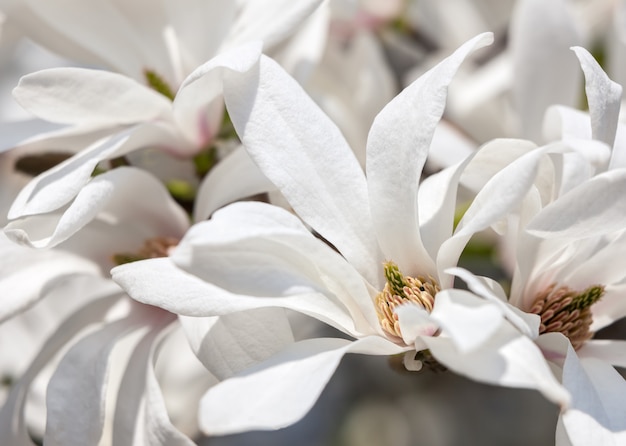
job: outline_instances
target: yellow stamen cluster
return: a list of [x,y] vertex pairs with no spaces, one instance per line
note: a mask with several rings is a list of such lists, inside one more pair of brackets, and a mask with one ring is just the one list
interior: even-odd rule
[[384,331],[397,341],[401,341],[402,337],[397,316],[394,311],[398,306],[410,303],[420,306],[429,312],[433,309],[435,297],[440,288],[435,279],[431,277],[427,279],[423,277],[419,277],[415,278],[402,275],[397,265],[391,261],[384,264],[385,276],[387,280],[383,290],[376,296],[375,301],[376,309],[380,324]]
[[530,312],[541,316],[540,333],[559,332],[568,337],[574,349],[579,348],[594,335],[590,330],[592,319],[591,306],[604,295],[604,286],[594,285],[581,292],[577,292],[565,286],[557,287],[553,284],[537,295]]

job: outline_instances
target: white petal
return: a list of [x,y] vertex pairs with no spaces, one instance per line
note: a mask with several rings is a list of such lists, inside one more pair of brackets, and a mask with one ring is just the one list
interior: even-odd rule
[[604,173],[595,177],[561,197],[549,205],[528,224],[527,229],[530,233],[542,237],[565,237],[570,240],[598,235],[624,228],[622,222],[626,213],[626,200],[622,199],[624,190],[626,186],[626,175],[624,171],[618,169]]
[[[136,242],[142,243],[153,228],[159,228],[163,233],[153,235],[168,236],[181,236],[187,228],[187,218],[184,212],[172,199],[162,184],[148,173],[134,168],[121,167],[95,177],[81,190],[68,208],[56,215],[32,216],[13,221],[5,227],[5,233],[15,240],[33,247],[41,248],[55,246],[65,241],[99,216],[105,221],[110,220],[113,226],[124,220],[130,222],[124,228],[127,232],[134,222],[140,230],[131,235],[141,239]],[[118,247],[116,242],[109,246],[109,255],[115,254]],[[148,220],[148,224],[142,223],[143,219]]]
[[19,246],[8,240],[4,234],[0,234],[0,245],[2,253],[0,260],[0,296],[2,296],[2,306],[0,310],[0,323],[31,306],[46,294],[46,289],[58,280],[62,280],[73,274],[88,274],[99,275],[99,268],[87,259],[64,252],[45,251],[41,252]]
[[[503,294],[496,294],[490,287],[489,278],[475,276],[468,271],[462,268],[449,268],[446,273],[455,275],[466,282],[470,290],[498,307],[498,308],[510,323],[514,325],[519,331],[530,338],[534,338],[538,336],[540,322],[540,318],[538,315],[526,313],[515,307],[508,304],[505,296],[501,288],[499,290]],[[497,285],[496,281],[491,283]]]
[[[505,167],[492,177],[479,192],[459,223],[453,236],[442,244],[437,259],[437,265],[441,277],[446,269],[455,265],[463,249],[473,234],[487,228],[518,206],[535,180],[543,150],[536,150],[519,158],[514,162]],[[451,276],[446,279],[451,281]]]
[[86,149],[80,154],[65,161],[34,178],[20,193],[9,210],[8,217],[12,219],[27,215],[49,212],[58,208],[69,202],[75,195],[89,180],[97,164],[111,154],[116,153],[119,149],[129,138],[129,132],[125,132],[117,136],[98,141]]
[[57,353],[61,349],[81,330],[92,323],[100,321],[106,312],[117,300],[119,296],[110,294],[90,302],[67,318],[63,323],[42,347],[36,358],[32,362],[20,379],[13,387],[0,412],[0,430],[3,434],[3,441],[21,446],[29,446],[33,444],[28,434],[24,418],[25,397],[29,387],[44,366],[46,366]]
[[204,397],[201,403],[200,421],[202,430],[208,435],[219,435],[257,429],[276,429],[290,425],[299,420],[310,410],[336,369],[343,356],[348,352],[381,355],[401,353],[403,349],[380,337],[371,337],[352,342],[344,339],[322,338],[298,342],[277,355],[234,378],[229,379],[211,388]]
[[53,68],[24,76],[13,92],[15,99],[26,109],[40,118],[51,122],[76,125],[94,123],[102,125],[127,124],[157,119],[169,115],[171,108],[171,102],[162,95],[122,75],[104,71],[79,68]]
[[146,444],[150,446],[192,446],[196,444],[177,429],[170,420],[165,402],[160,388],[156,378],[153,363],[148,365],[147,370],[146,400],[145,404],[146,429]]
[[583,345],[577,352],[578,356],[581,358],[589,357],[598,359],[614,366],[622,367],[626,367],[626,341],[622,340],[611,340],[591,339],[583,344]]
[[136,78],[140,78],[146,61],[141,51],[143,37],[136,27],[121,14],[111,2],[104,2],[93,5],[88,5],[78,0],[54,0],[41,4],[35,0],[26,0],[32,11],[50,27],[67,39],[79,45],[83,51],[90,53],[119,71],[125,72]]
[[494,335],[502,323],[503,313],[497,305],[493,305],[466,291],[450,289],[437,293],[435,305],[431,314],[431,318],[436,321],[455,344],[461,354],[467,353],[483,345],[490,337]]
[[13,204],[9,212],[9,218],[13,219],[22,216],[43,213],[57,209],[71,201],[83,186],[89,181],[96,166],[101,161],[123,155],[136,150],[148,147],[171,149],[172,153],[189,151],[169,123],[147,123],[131,127],[112,136],[96,142],[72,157],[34,178],[20,193]]
[[568,50],[570,46],[580,44],[582,39],[566,2],[562,0],[554,0],[548,3],[538,0],[526,0],[518,2],[512,20],[510,34],[514,71],[513,93],[515,104],[522,121],[522,136],[537,142],[543,141],[541,132],[543,116],[547,107],[554,104],[576,105],[580,86],[580,73],[577,69],[576,61]]
[[547,398],[563,407],[567,406],[569,402],[569,394],[559,383],[554,376],[538,347],[527,337],[522,335],[505,321],[502,321],[500,328],[488,341],[478,348],[465,353],[459,351],[451,340],[444,337],[426,337],[422,338],[438,361],[455,372],[478,381],[507,387],[535,389],[544,394]]
[[82,444],[98,444],[103,430],[108,364],[112,348],[123,336],[128,334],[136,323],[128,319],[123,319],[107,325],[102,329],[88,335],[75,344],[63,357],[49,383],[46,396],[47,414],[46,429],[44,440],[48,445],[66,445],[75,442]]
[[253,40],[263,40],[265,52],[295,32],[305,19],[311,15],[323,0],[303,0],[296,2],[285,0],[270,0],[262,3],[254,2],[246,2],[240,15],[232,27],[230,36],[225,45],[229,47]]
[[359,164],[337,127],[330,121],[304,92],[301,87],[272,60],[262,56],[259,72],[252,71],[239,76],[230,76],[225,79],[225,99],[231,118],[244,145],[261,170],[280,190],[299,216],[339,250],[372,284],[376,284],[382,275],[381,258],[373,232],[369,210],[365,178]]
[[243,147],[239,147],[231,154],[219,162],[207,175],[199,187],[194,210],[194,221],[206,220],[214,211],[229,203],[258,194],[274,190],[275,186],[265,176],[254,163]]
[[392,259],[408,274],[424,271],[434,271],[434,267],[421,241],[418,217],[417,188],[435,129],[443,113],[447,95],[447,87],[460,65],[471,52],[492,42],[493,34],[486,33],[478,36],[463,45],[452,55],[418,79],[395,98],[377,115],[368,136],[366,165],[370,206],[377,236],[381,247],[386,257]]
[[140,302],[160,307],[177,314],[198,317],[217,316],[264,307],[279,307],[288,308],[311,316],[349,333],[354,333],[354,322],[345,311],[319,292],[308,292],[304,290],[286,297],[263,297],[234,294],[207,282],[175,266],[170,259],[153,259],[127,264],[114,268],[111,272],[113,279],[121,285],[132,298]]
[[433,336],[440,328],[437,323],[424,308],[411,304],[405,304],[396,308],[394,312],[398,317],[399,326],[403,341],[408,345],[414,344],[419,336]]
[[180,316],[181,322],[194,352],[207,369],[220,380],[225,379],[256,363],[264,360],[286,347],[294,341],[290,325],[284,310],[279,308],[262,308],[254,310],[239,312],[214,318],[191,318]]
[[614,143],[619,114],[622,92],[622,87],[618,84],[610,80],[606,74],[590,53],[582,47],[574,47],[573,49],[580,62],[581,67],[585,75],[585,89],[589,106],[589,110],[591,121],[593,138],[602,141],[612,147]]
[[574,351],[570,348],[564,365],[563,376],[563,383],[572,394],[573,400],[572,408],[562,415],[562,422],[571,442],[575,446],[580,446],[593,444],[616,445],[623,444],[626,439],[626,407],[623,402],[626,395],[626,383],[621,375],[610,365],[598,360],[589,358],[579,360]]
[[173,104],[174,117],[183,134],[190,140],[194,142],[196,147],[201,147],[214,138],[218,130],[223,106],[220,98],[223,86],[222,77],[229,76],[231,71],[239,73],[254,70],[261,54],[261,42],[255,41],[220,54],[197,68],[184,80],[176,95]]

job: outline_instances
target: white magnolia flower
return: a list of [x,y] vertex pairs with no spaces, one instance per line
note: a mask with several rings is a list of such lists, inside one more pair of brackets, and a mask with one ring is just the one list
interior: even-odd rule
[[[560,121],[562,142],[577,149],[553,159],[552,173],[546,175],[534,198],[528,197],[519,214],[508,216],[507,260],[513,279],[508,304],[542,318],[535,341],[555,368],[563,384],[572,394],[572,407],[562,414],[557,431],[557,443],[565,445],[606,444],[619,444],[626,439],[626,407],[623,403],[626,387],[624,379],[613,367],[625,367],[626,342],[622,340],[593,339],[594,333],[626,316],[623,294],[626,275],[621,257],[625,249],[624,214],[626,207],[622,192],[626,186],[626,172],[623,165],[623,130],[618,118],[622,87],[610,80],[589,53],[581,48],[573,48],[586,76],[586,90],[590,111],[586,114],[561,106],[551,111]],[[475,277],[462,270],[456,270],[456,274],[466,280],[474,292],[493,299],[497,295],[506,299],[502,289],[489,290]],[[595,153],[597,163],[591,163],[579,156],[585,146],[588,154]],[[607,156],[597,156],[604,150]]]
[[[225,315],[267,307],[284,307],[321,320],[354,338],[314,338],[294,343],[276,355],[213,387],[204,397],[200,414],[203,430],[210,434],[283,427],[298,420],[310,409],[346,352],[385,355],[408,352],[404,365],[415,370],[434,358],[453,370],[476,379],[507,386],[536,388],[564,407],[569,398],[552,375],[535,344],[508,320],[524,319],[526,326],[538,327],[538,318],[488,303],[468,292],[451,289],[452,277],[444,271],[455,264],[464,246],[475,232],[485,229],[515,207],[533,181],[539,154],[500,172],[482,189],[453,233],[457,186],[464,164],[457,165],[419,182],[432,135],[445,107],[447,85],[467,54],[491,41],[491,34],[474,38],[396,97],[375,119],[368,139],[366,177],[341,134],[283,70],[269,58],[261,57],[258,68],[226,79],[225,96],[228,110],[248,152],[267,177],[278,187],[300,218],[329,244],[312,235],[300,219],[280,208],[260,203],[237,203],[216,212],[210,220],[193,226],[169,257],[132,263],[113,269],[113,277],[134,299],[189,317]],[[506,141],[492,145],[488,150],[505,149]]]

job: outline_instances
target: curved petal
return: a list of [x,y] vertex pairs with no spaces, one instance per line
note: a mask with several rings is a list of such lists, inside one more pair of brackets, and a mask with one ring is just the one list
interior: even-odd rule
[[254,163],[244,148],[240,146],[231,154],[219,162],[207,175],[199,187],[194,210],[194,221],[206,220],[212,213],[221,207],[234,201],[277,189]]
[[21,78],[19,84],[13,91],[14,98],[27,110],[40,118],[54,123],[81,125],[96,123],[102,125],[129,124],[166,117],[171,114],[171,103],[167,98],[130,78],[116,73],[89,69],[68,67],[48,69],[27,75]]
[[422,338],[437,360],[455,372],[481,382],[508,387],[536,389],[549,399],[563,407],[567,407],[570,400],[569,394],[557,380],[550,369],[539,348],[527,337],[521,334],[507,322],[503,320],[497,332],[478,348],[464,353],[457,349],[450,339],[443,337],[426,337]]
[[0,260],[0,293],[2,305],[0,307],[0,323],[23,311],[31,306],[45,295],[47,289],[57,281],[67,279],[69,275],[91,274],[97,276],[100,272],[98,267],[86,259],[63,251],[49,251],[41,252],[19,246],[8,240],[4,234],[0,233],[0,249],[2,253]]
[[404,349],[379,337],[369,337],[354,341],[332,338],[321,338],[302,341],[294,344],[277,355],[237,376],[218,384],[210,389],[202,399],[200,411],[200,422],[202,430],[208,435],[221,435],[255,429],[276,429],[290,425],[301,419],[312,407],[336,369],[343,356],[348,352],[377,355],[388,355],[401,353]]
[[244,74],[228,76],[225,80],[225,100],[231,118],[244,145],[260,169],[279,189],[299,216],[339,250],[372,284],[377,285],[382,275],[381,266],[382,258],[375,239],[370,218],[365,178],[357,161],[345,140],[335,125],[330,121],[287,73],[271,59],[262,56],[258,71],[252,70]]
[[[22,446],[32,446],[33,443],[28,433],[24,418],[24,409],[26,394],[30,385],[40,372],[59,351],[80,331],[90,324],[100,321],[105,313],[117,302],[120,295],[117,287],[110,288],[111,282],[106,282],[104,286],[105,296],[100,296],[79,309],[64,321],[55,332],[48,339],[19,380],[13,387],[0,412],[0,430],[3,434],[3,440],[11,444]],[[100,285],[93,290],[103,291]]]
[[535,180],[540,160],[544,150],[536,150],[519,158],[502,169],[489,180],[477,195],[459,223],[453,236],[442,243],[437,258],[439,277],[451,282],[451,276],[444,277],[444,272],[447,268],[455,266],[463,249],[473,234],[489,227],[519,205]]
[[363,279],[345,259],[309,232],[297,217],[279,207],[256,202],[244,202],[231,205],[217,212],[210,221],[195,226],[189,231],[170,257],[178,266],[220,287],[239,294],[266,296],[278,296],[295,294],[305,290],[326,294],[328,300],[347,310],[354,322],[356,328],[366,334],[379,325],[370,294]]
[[220,380],[225,379],[256,363],[266,359],[294,342],[292,331],[284,310],[280,308],[261,308],[253,310],[239,312],[214,318],[192,318],[180,316],[180,320],[194,352],[198,358],[209,371]]
[[75,442],[82,444],[98,444],[103,428],[109,358],[114,345],[123,337],[136,328],[136,321],[126,318],[107,325],[103,328],[86,336],[74,345],[63,357],[49,383],[46,396],[47,418],[44,440],[47,445],[66,445]]
[[515,104],[521,120],[523,137],[536,141],[542,141],[542,120],[547,107],[554,104],[576,105],[580,86],[580,72],[568,48],[581,43],[582,38],[566,1],[556,0],[547,3],[540,0],[525,0],[517,2],[510,27],[511,51],[513,58],[513,71],[515,78],[513,84],[513,95]]
[[599,235],[623,229],[623,222],[626,215],[626,200],[622,199],[626,184],[626,172],[620,169],[600,174],[564,195],[547,206],[528,224],[527,229],[529,233],[543,238],[552,237],[564,237],[571,240]]
[[188,151],[180,137],[168,123],[146,123],[131,127],[116,134],[98,141],[70,158],[34,178],[19,194],[12,205],[8,215],[10,219],[18,218],[22,216],[49,212],[57,209],[71,201],[85,184],[89,182],[96,167],[101,161],[124,155],[135,150],[148,147],[171,148],[173,153]]
[[[30,8],[42,22],[69,41],[113,67],[118,71],[125,72],[138,79],[142,76],[147,61],[143,49],[141,32],[115,8],[111,2],[100,2],[93,5],[76,0],[52,0],[43,4],[34,0],[26,0]],[[65,48],[60,48],[63,53]]]
[[469,289],[476,294],[482,297],[497,307],[510,323],[518,329],[523,334],[531,338],[538,337],[540,322],[540,318],[538,315],[526,313],[515,307],[507,303],[506,296],[502,300],[502,296],[497,296],[492,290],[486,282],[489,278],[475,276],[470,272],[462,268],[449,268],[446,273],[455,275],[465,281]]
[[269,50],[274,46],[283,41],[297,30],[304,20],[309,17],[322,2],[322,0],[303,0],[296,2],[288,0],[270,0],[262,3],[254,2],[246,2],[241,13],[233,25],[229,37],[224,45],[229,47],[254,40],[263,40],[265,52]]
[[[146,172],[133,168],[121,167],[93,178],[78,194],[70,206],[58,215],[31,216],[12,221],[5,228],[5,233],[12,239],[36,248],[53,247],[65,241],[99,216],[104,220],[110,220],[114,224],[119,220],[135,221],[136,227],[144,226],[147,230],[146,234],[150,232],[149,228],[159,227],[162,232],[159,236],[181,236],[187,228],[187,218],[184,212],[172,199],[160,182]],[[108,255],[115,254],[111,250]],[[128,232],[129,227],[123,228]],[[115,249],[112,244],[110,249]],[[141,243],[145,240],[137,240]],[[127,193],[132,190],[132,194]]]
[[585,89],[589,106],[589,112],[591,120],[592,132],[593,139],[599,140],[612,147],[615,140],[621,102],[622,91],[622,87],[618,84],[610,80],[597,62],[589,52],[583,48],[579,47],[572,48],[579,60],[582,69],[585,75]]
[[584,344],[577,352],[578,356],[581,358],[589,357],[598,359],[614,366],[622,367],[626,367],[626,341],[622,340],[609,340],[591,339]]
[[204,145],[214,137],[220,124],[223,105],[220,98],[223,87],[222,78],[230,76],[232,72],[242,73],[250,70],[254,71],[262,50],[262,42],[255,41],[230,50],[220,54],[198,67],[184,80],[177,93],[172,106],[175,120],[182,133],[190,140],[194,141],[196,150]]
[[626,442],[626,408],[623,401],[626,396],[626,383],[621,375],[610,365],[599,360],[590,358],[578,359],[575,352],[570,347],[565,362],[563,372],[563,383],[572,394],[573,399],[571,408],[562,415],[562,423],[573,446],[580,446],[594,444],[618,445]]
[[462,290],[449,289],[437,293],[435,305],[431,314],[431,318],[439,323],[440,327],[453,342],[461,354],[465,354],[479,347],[495,334],[502,322],[503,314],[499,306],[491,304],[469,292]]
[[421,271],[434,271],[434,265],[422,243],[419,230],[417,193],[419,181],[435,129],[443,113],[447,95],[447,88],[460,65],[471,52],[493,42],[493,34],[484,33],[468,41],[446,59],[422,76],[391,101],[375,118],[368,136],[366,161],[368,193],[374,226],[379,243],[386,257],[393,260],[407,274],[424,273]]
[[348,333],[355,333],[354,322],[345,311],[319,292],[301,290],[296,294],[283,297],[263,297],[234,294],[207,282],[176,267],[168,258],[162,258],[129,263],[115,268],[111,272],[113,279],[125,289],[132,298],[140,302],[159,307],[180,315],[199,317],[219,316],[264,307],[280,307],[292,309],[315,318]]

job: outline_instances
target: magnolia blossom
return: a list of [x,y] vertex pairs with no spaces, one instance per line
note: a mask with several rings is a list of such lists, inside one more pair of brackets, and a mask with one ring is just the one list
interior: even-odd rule
[[[284,307],[328,323],[353,338],[313,338],[294,343],[276,355],[211,388],[203,398],[200,417],[203,430],[210,434],[283,427],[298,420],[310,409],[346,352],[382,355],[405,353],[404,363],[411,371],[436,362],[475,379],[507,386],[536,388],[565,408],[569,398],[550,371],[535,344],[518,330],[520,318],[537,330],[539,319],[501,305],[497,307],[466,291],[452,289],[452,277],[444,271],[455,264],[465,244],[475,232],[483,230],[515,207],[533,181],[538,156],[499,173],[481,190],[454,232],[453,225],[458,181],[465,163],[456,165],[418,184],[432,135],[444,109],[447,86],[466,55],[492,41],[488,33],[472,39],[396,97],[379,113],[369,133],[365,176],[339,131],[275,62],[263,56],[257,68],[226,79],[225,96],[228,110],[247,150],[266,176],[278,187],[300,218],[320,236],[315,238],[299,218],[280,208],[261,203],[237,203],[215,212],[210,220],[193,226],[167,258],[142,261],[116,267],[112,276],[133,298],[188,317],[228,315],[265,307]],[[504,141],[485,150],[503,149]]]
[[[623,145],[618,115],[622,89],[608,78],[588,52],[581,48],[574,48],[586,76],[586,91],[590,107],[589,116],[561,106],[552,111],[553,118],[560,118],[562,143],[575,147],[576,151],[550,159],[553,165],[541,178],[519,211],[508,216],[507,263],[514,276],[508,300],[500,287],[494,287],[490,290],[477,278],[462,270],[453,271],[467,281],[473,291],[493,299],[498,296],[516,308],[541,317],[541,325],[534,337],[547,359],[553,363],[563,384],[572,394],[572,407],[561,415],[557,432],[557,444],[619,444],[626,438],[625,407],[622,402],[626,384],[613,366],[624,367],[625,342],[620,340],[595,340],[592,334],[624,317],[626,313],[623,298],[625,276],[623,265],[619,260],[625,248],[623,222],[626,203],[623,199],[626,175],[623,165]],[[595,164],[579,156],[585,146],[588,154],[600,155],[604,149],[606,156],[597,156]]]

